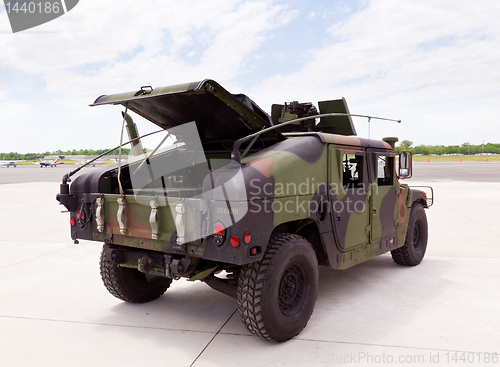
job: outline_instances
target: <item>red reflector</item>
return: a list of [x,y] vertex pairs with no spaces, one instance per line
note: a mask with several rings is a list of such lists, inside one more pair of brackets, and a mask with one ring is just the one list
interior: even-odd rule
[[224,228],[222,224],[218,222],[213,225],[213,234],[218,235],[224,235]]
[[75,226],[76,222],[74,218],[71,218],[70,221],[71,226]]
[[230,240],[230,242],[233,247],[237,247],[239,244],[239,240],[237,236],[235,235],[233,235]]
[[257,253],[257,247],[254,247],[250,249],[250,255],[256,255]]
[[85,213],[86,212],[82,211],[80,217],[82,221],[85,221]]
[[251,234],[248,232],[247,232],[244,237],[244,241],[247,245],[251,240]]

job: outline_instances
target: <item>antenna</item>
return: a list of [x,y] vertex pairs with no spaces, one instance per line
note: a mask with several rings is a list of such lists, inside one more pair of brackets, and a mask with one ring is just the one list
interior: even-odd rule
[[370,138],[370,127],[371,117],[368,117],[368,138],[370,141],[371,136]]
[[[370,119],[376,119],[381,120],[401,122],[401,120],[397,120],[365,115],[342,113],[325,113],[327,114],[322,114],[304,117],[303,118],[293,119],[264,129],[236,140],[233,144],[233,150],[231,154],[231,158],[240,164],[241,154],[239,151],[240,148],[243,143],[251,139],[250,145],[254,144],[258,136],[269,131],[294,123],[314,118],[318,118],[330,116],[347,116],[362,117]],[[244,153],[248,152],[250,148],[248,146]]]
[[[371,120],[372,118],[380,120],[392,121],[396,121],[397,123],[401,123],[401,120],[395,120],[391,119],[379,118],[371,116],[361,116],[368,118],[368,140],[372,139],[371,138]],[[353,116],[355,116],[354,114]]]

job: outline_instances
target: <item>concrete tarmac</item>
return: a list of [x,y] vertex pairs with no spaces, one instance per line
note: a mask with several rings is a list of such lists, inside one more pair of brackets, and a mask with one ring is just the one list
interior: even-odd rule
[[[413,178],[407,182],[416,181],[434,182],[445,180],[479,182],[500,182],[500,162],[413,162]],[[62,177],[67,173],[78,168],[78,165],[62,165],[54,167],[41,168],[35,165],[31,166],[21,165],[15,168],[11,167],[0,167],[0,184],[34,182],[61,182]],[[99,169],[103,166],[85,167],[74,176],[75,178],[80,174],[93,169]]]
[[[16,167],[0,167],[0,184],[26,183],[29,182],[61,182],[62,178],[65,174],[78,168],[78,165],[61,165],[54,167],[41,167],[38,165],[19,165]],[[75,177],[79,174],[96,168],[98,167],[85,167],[78,173],[77,173]]]
[[112,297],[102,285],[98,265],[101,246],[98,242],[82,241],[75,246],[69,237],[69,218],[55,200],[60,180],[67,167],[41,169],[36,167],[0,169],[0,257],[0,366],[126,366],[151,365],[185,367],[192,366],[356,366],[393,365],[437,366],[478,365],[500,366],[500,336],[500,211],[500,181],[497,177],[500,165],[489,162],[471,164],[470,170],[479,172],[465,179],[463,173],[444,163],[435,172],[425,163],[414,165],[414,178],[408,181],[412,185],[433,185],[436,203],[428,210],[429,238],[427,253],[423,262],[415,267],[399,266],[386,254],[344,271],[321,268],[318,300],[313,314],[306,328],[296,337],[285,343],[269,343],[249,334],[240,321],[235,300],[210,288],[201,282],[175,281],[163,297],[146,304],[129,304]]
[[500,182],[500,162],[497,161],[493,162],[413,162],[413,178],[409,181],[416,181],[416,180],[428,182],[445,181],[458,181],[481,182]]

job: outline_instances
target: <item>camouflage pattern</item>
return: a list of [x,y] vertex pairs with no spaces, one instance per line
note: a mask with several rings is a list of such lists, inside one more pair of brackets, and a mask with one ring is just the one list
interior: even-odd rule
[[[239,162],[231,160],[232,143],[214,141],[208,127],[201,124],[203,119],[196,120],[207,161],[211,164],[195,193],[188,197],[176,197],[176,187],[171,187],[167,176],[163,181],[164,192],[154,191],[135,196],[125,183],[125,206],[120,210],[116,166],[86,173],[75,179],[68,194],[61,193],[57,198],[71,210],[71,238],[98,241],[168,257],[168,261],[189,259],[183,276],[209,276],[207,269],[223,268],[258,261],[263,257],[270,238],[275,233],[296,233],[307,239],[315,250],[319,263],[335,269],[344,269],[404,245],[412,203],[418,201],[427,207],[423,193],[399,182],[396,170],[396,155],[390,143],[316,131],[268,134]],[[152,101],[144,111],[140,108],[154,99],[167,104],[169,112],[175,110],[175,104],[168,104],[165,96],[184,103],[194,97],[204,109],[214,105],[204,101],[205,94],[217,97],[218,111],[232,120],[223,136],[231,141],[273,125],[272,120],[248,99],[230,94],[212,80],[174,86],[99,97],[94,104],[122,104],[144,116],[146,111],[158,110]],[[175,115],[186,119],[172,123],[165,114],[145,116],[166,129],[186,122],[195,115],[200,117],[204,111],[189,112],[186,108]],[[244,198],[229,202],[214,189],[230,184],[239,185],[230,179],[238,174],[243,175],[238,190],[244,190]],[[124,164],[122,168],[122,182],[130,181],[132,168]],[[180,228],[177,219],[185,223],[185,241],[178,241]],[[224,235],[213,233],[216,222],[224,227]],[[97,217],[103,212],[104,229],[99,232]],[[180,202],[186,213],[175,212]],[[121,220],[127,222],[125,231],[120,224]],[[158,207],[149,204],[154,199]],[[214,117],[220,113],[209,112]]]

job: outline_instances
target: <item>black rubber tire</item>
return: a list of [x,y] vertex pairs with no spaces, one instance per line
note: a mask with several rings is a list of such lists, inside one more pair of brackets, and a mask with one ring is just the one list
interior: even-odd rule
[[145,274],[136,269],[120,267],[116,264],[114,252],[109,257],[106,251],[102,250],[100,261],[100,272],[103,283],[109,292],[114,296],[124,301],[132,303],[145,303],[156,299],[163,295],[172,282],[171,278],[158,277],[148,280]]
[[414,203],[411,209],[405,244],[401,247],[392,251],[391,254],[394,261],[398,264],[408,266],[415,266],[421,263],[424,257],[426,250],[428,238],[428,225],[424,207],[419,203]]
[[269,341],[283,342],[299,334],[306,325],[313,311],[317,297],[319,277],[317,257],[310,243],[302,237],[292,234],[283,233],[275,235],[271,238],[264,256],[260,261],[242,266],[238,282],[237,295],[238,309],[242,322],[251,333]]

